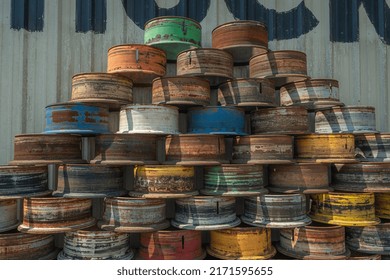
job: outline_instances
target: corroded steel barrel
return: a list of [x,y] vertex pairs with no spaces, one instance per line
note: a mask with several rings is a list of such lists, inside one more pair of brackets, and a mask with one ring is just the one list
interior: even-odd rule
[[249,60],[249,76],[252,78],[267,78],[275,82],[275,86],[279,87],[287,83],[307,79],[307,71],[306,54],[302,52],[289,50],[283,50],[281,51],[271,51],[267,53],[254,56]]
[[390,193],[375,193],[375,212],[376,216],[382,218],[386,219],[390,219]]
[[96,222],[95,218],[92,217],[92,200],[88,199],[66,198],[29,198],[24,199],[23,208],[24,213],[23,222],[18,228],[19,231],[29,233],[46,234],[61,233],[86,228],[93,226]]
[[359,252],[371,254],[390,255],[390,224],[387,220],[387,222],[379,224],[374,226],[356,227],[346,227],[346,245],[352,250]]
[[224,138],[222,135],[196,134],[181,134],[177,135],[167,136],[165,140],[165,146],[166,160],[163,164],[193,165],[218,165],[222,163],[229,163],[226,159],[226,150]]
[[376,134],[359,134],[355,135],[355,150],[356,158],[361,161],[390,162],[390,133],[378,133]]
[[109,109],[107,105],[90,105],[83,103],[75,103],[70,102],[66,103],[60,103],[47,106],[45,108],[46,123],[44,133],[49,134],[60,134],[65,133],[70,134],[93,135],[105,133],[109,133]]
[[110,109],[119,109],[121,105],[129,104],[133,102],[133,84],[132,80],[120,75],[109,73],[80,73],[72,77],[72,88],[71,101],[89,103],[104,104],[108,104]]
[[315,133],[372,133],[376,132],[375,113],[375,108],[368,106],[347,106],[343,107],[336,107],[325,109],[320,110],[315,113]]
[[124,174],[122,166],[103,165],[85,164],[69,164],[65,165],[58,166],[58,178],[57,189],[53,192],[53,196],[88,198],[96,198],[110,196],[117,196],[126,195],[128,191],[124,187]]
[[212,47],[225,50],[232,54],[235,63],[248,63],[251,57],[255,55],[266,53],[268,49],[268,35],[267,28],[262,22],[247,20],[239,20],[237,21],[228,22],[218,26],[212,31]]
[[130,247],[130,235],[126,233],[118,233],[111,231],[103,231],[92,229],[85,230],[80,230],[73,232],[65,232],[63,249],[58,255],[57,259],[62,260],[128,260],[133,258],[134,254]]
[[0,200],[0,233],[5,232],[11,230],[15,228],[19,225],[19,222],[17,218],[17,200],[13,199],[8,199],[6,200]]
[[336,190],[350,192],[390,192],[390,163],[359,163],[355,164],[336,164],[332,165],[332,187]]
[[332,107],[335,106],[341,106],[345,105],[339,100],[339,84],[337,80],[327,79],[307,79],[307,80],[290,83],[283,85],[280,89],[280,102],[281,106],[292,106],[297,105],[306,107],[309,110]]
[[0,198],[19,198],[37,196],[41,196],[51,194],[51,192],[48,188],[48,171],[47,166],[0,166]]
[[153,80],[152,89],[152,104],[167,104],[176,106],[180,107],[193,106],[206,106],[210,104],[210,85],[208,81],[197,77],[180,77],[177,76],[173,77],[167,77],[157,78]]
[[55,163],[59,164],[64,163],[83,163],[86,161],[82,159],[82,137],[79,135],[63,134],[59,135],[31,134],[23,134],[19,135],[16,135],[14,139],[14,159],[8,163],[14,165],[48,164]]
[[130,196],[139,196],[151,198],[172,198],[192,196],[198,194],[195,184],[195,168],[191,166],[163,165],[146,165],[144,166],[136,166],[134,172],[135,177],[134,180],[134,190],[129,193]]
[[318,259],[327,260],[348,259],[350,252],[345,245],[345,228],[340,226],[316,225],[310,225],[301,228],[281,229],[280,232],[280,242],[277,246],[277,250],[284,255],[299,259]]
[[270,165],[268,169],[268,176],[269,184],[267,187],[270,191],[278,193],[299,193],[297,192],[306,193],[326,193],[332,190],[330,187],[329,170],[329,166],[326,164],[297,163],[295,164]]
[[165,75],[166,71],[166,55],[164,51],[154,47],[140,44],[129,44],[125,45],[119,45],[111,47],[108,51],[107,72],[110,73],[117,73],[125,76],[131,79],[136,86],[150,85],[154,79]]
[[281,134],[302,134],[309,133],[309,122],[308,113],[305,107],[282,107],[262,109],[251,112],[250,118],[251,124],[251,130],[252,134],[262,134],[266,133]]
[[10,233],[6,234],[0,234],[0,260],[52,260],[56,258],[58,251],[55,247],[55,241],[53,235],[42,235],[19,233]]
[[355,148],[354,141],[354,135],[350,134],[310,134],[306,135],[299,135],[294,137],[295,143],[294,142],[295,156],[298,161],[306,162],[312,162],[310,161],[318,162],[343,163],[356,162],[354,152]]
[[293,158],[293,137],[286,135],[253,135],[249,136],[237,137],[233,140],[233,146],[232,163],[267,164],[290,163]]
[[329,224],[344,226],[364,226],[375,225],[381,222],[375,216],[374,197],[374,193],[343,193],[331,192],[326,194],[311,194],[311,202],[312,200],[310,216],[313,221]]
[[198,48],[184,51],[178,54],[177,59],[177,76],[193,76],[200,77],[209,81],[211,86],[217,86],[223,82],[233,77],[233,59],[232,55],[225,51],[213,48]]
[[240,219],[236,217],[235,208],[235,198],[233,197],[198,196],[178,199],[175,202],[175,216],[171,223],[174,227],[185,229],[200,230],[207,230],[222,229],[234,227],[240,224]]
[[123,107],[120,112],[119,129],[118,133],[130,133],[153,134],[179,134],[179,113],[178,108],[166,105],[130,105],[132,106]]
[[221,84],[218,89],[218,101],[222,106],[231,105],[235,105],[241,107],[245,107],[250,109],[253,107],[276,107],[275,91],[273,82],[267,79],[243,78],[239,78],[237,79],[231,79],[226,82]]
[[104,205],[104,213],[101,221],[97,222],[99,227],[104,230],[120,232],[151,232],[168,228],[169,226],[169,222],[166,218],[166,202],[162,199],[151,199],[135,198],[118,197],[114,198],[106,198]]
[[204,167],[204,188],[200,190],[202,194],[209,195],[236,196],[241,196],[258,195],[268,193],[268,190],[264,188],[267,184],[267,174],[263,165],[232,164],[224,164],[219,166],[214,166]]
[[234,107],[216,106],[208,106],[210,107],[198,108],[192,108],[188,111],[187,116],[188,123],[187,128],[187,133],[202,134],[210,134],[233,135],[246,135],[245,126],[245,111],[242,109]]
[[262,260],[271,258],[277,253],[271,242],[271,229],[255,227],[249,227],[241,224],[240,226],[228,229],[216,230],[210,232],[210,244],[207,250],[208,254],[219,259],[234,260],[234,259],[249,260]]
[[311,223],[311,219],[306,215],[306,197],[302,194],[285,194],[281,195],[271,194],[266,194],[266,195],[254,197],[246,197],[244,203],[244,213],[241,217],[242,221],[247,224],[260,227],[275,228],[288,228],[305,226]]
[[202,248],[202,237],[200,231],[188,230],[167,229],[151,233],[140,233],[140,246],[137,259],[148,260],[196,260],[205,259],[206,253]]
[[144,43],[161,49],[166,53],[168,60],[176,60],[177,55],[182,51],[192,48],[201,47],[201,24],[190,18],[175,16],[163,16],[153,18],[145,23],[144,30]]

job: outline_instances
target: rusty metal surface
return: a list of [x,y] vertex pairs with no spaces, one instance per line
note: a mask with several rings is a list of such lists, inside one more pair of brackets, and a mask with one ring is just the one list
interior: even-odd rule
[[264,134],[268,133],[279,134],[288,134],[292,135],[297,134],[302,134],[309,133],[309,121],[307,109],[303,107],[298,106],[294,107],[281,107],[262,109],[252,111],[250,115],[251,129],[252,134]]
[[351,254],[348,260],[381,260],[382,258],[382,256],[378,254],[367,254],[354,251],[351,251]]
[[62,198],[26,198],[23,202],[23,212],[24,210],[23,223],[18,228],[19,231],[29,233],[46,234],[61,233],[86,228],[93,226],[96,222],[95,218],[92,217],[92,199]]
[[233,146],[232,163],[237,164],[237,163],[260,164],[267,164],[290,163],[293,159],[293,137],[286,135],[278,135],[256,135],[237,137],[233,140]]
[[361,161],[388,162],[390,161],[390,133],[374,133],[372,134],[361,134],[355,135],[355,152],[356,158]]
[[166,218],[166,204],[165,200],[161,199],[128,198],[122,197],[116,197],[114,198],[105,198],[104,205],[104,211],[102,219],[98,223],[99,227],[104,230],[119,232],[151,232],[168,228],[169,226],[169,222]]
[[20,222],[18,221],[17,214],[17,200],[13,199],[9,199],[5,200],[0,200],[0,233],[2,232],[6,232],[13,229],[17,228]]
[[376,216],[382,218],[386,219],[390,219],[390,193],[375,193],[375,212]]
[[135,86],[140,86],[151,85],[153,79],[166,75],[166,55],[163,50],[150,46],[138,44],[126,44],[124,45],[119,45],[111,47],[108,51],[107,70],[108,73],[117,73],[125,76],[131,79]]

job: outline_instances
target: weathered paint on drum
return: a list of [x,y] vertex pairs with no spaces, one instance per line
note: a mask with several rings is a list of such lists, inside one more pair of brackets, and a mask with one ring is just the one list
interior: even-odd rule
[[390,133],[374,133],[372,134],[359,134],[355,135],[355,152],[356,158],[362,161],[386,162],[390,162]]
[[17,228],[20,222],[18,221],[17,214],[17,200],[13,199],[9,199],[5,200],[0,200],[0,233],[2,232],[6,232],[13,229]]
[[375,193],[375,212],[376,216],[385,219],[390,219],[390,193]]

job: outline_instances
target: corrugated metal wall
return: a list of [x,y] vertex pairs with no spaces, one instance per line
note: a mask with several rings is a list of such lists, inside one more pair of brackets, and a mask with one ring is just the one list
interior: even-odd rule
[[183,0],[97,0],[2,0],[0,4],[0,153],[0,163],[5,164],[12,158],[13,135],[23,133],[40,133],[44,127],[44,107],[49,104],[66,101],[70,98],[72,74],[83,72],[106,71],[106,54],[109,47],[120,43],[143,43],[143,24],[147,19],[160,15],[179,15],[188,16],[201,21],[203,32],[203,47],[211,47],[211,30],[218,25],[236,18],[262,20],[269,26],[270,42],[270,50],[288,49],[299,50],[307,53],[309,75],[314,78],[325,77],[339,80],[341,99],[347,104],[371,105],[376,107],[378,129],[390,132],[390,124],[388,115],[390,86],[390,0],[380,0],[376,1],[366,0],[293,0],[289,1],[267,0],[203,0],[199,1]]

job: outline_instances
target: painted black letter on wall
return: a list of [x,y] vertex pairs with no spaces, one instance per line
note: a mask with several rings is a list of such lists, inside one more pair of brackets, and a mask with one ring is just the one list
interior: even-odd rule
[[[107,17],[106,12],[106,0],[76,0],[76,32],[80,32],[85,33],[89,31],[92,31],[96,33],[105,33]],[[142,3],[142,0],[137,2]],[[114,18],[110,20],[116,20]]]
[[28,31],[43,31],[44,19],[44,0],[11,0],[11,28],[17,30],[24,29]]

